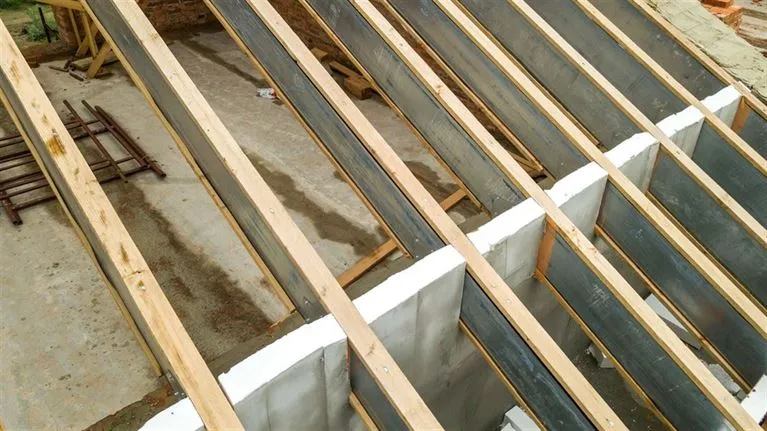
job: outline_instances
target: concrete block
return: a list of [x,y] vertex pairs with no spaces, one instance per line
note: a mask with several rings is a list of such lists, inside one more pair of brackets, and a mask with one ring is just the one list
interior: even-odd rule
[[508,426],[510,430],[517,431],[537,431],[540,429],[524,410],[518,406],[515,406],[505,414],[504,420],[505,426]]
[[676,143],[678,147],[687,154],[692,155],[696,145],[702,127],[704,122],[704,117],[702,113],[694,107],[689,107],[684,110],[676,114],[670,116],[661,121],[657,125],[672,142]]
[[485,224],[469,236],[472,241],[483,253],[497,253],[495,258],[490,258],[491,262],[495,259],[499,260],[504,256],[504,262],[496,262],[498,273],[513,286],[531,277],[534,271],[539,246],[543,233],[545,214],[542,208],[531,199],[527,199]]
[[592,238],[607,180],[607,172],[594,163],[590,163],[568,175],[556,183],[547,193],[569,218],[587,237]]
[[452,247],[446,247],[431,254],[400,273],[394,275],[366,294],[354,301],[360,312],[417,389],[427,389],[446,374],[450,365],[448,360],[456,342],[461,299],[465,269],[465,259]]
[[610,359],[594,344],[590,344],[587,351],[596,361],[599,368],[607,369],[614,368],[614,366]]
[[646,133],[642,133],[633,136],[606,153],[606,157],[622,172],[641,190],[645,192],[649,186],[653,171],[654,164],[658,154],[659,144],[652,136]]
[[761,423],[762,420],[767,419],[767,376],[763,376],[757,383],[755,386],[741,403],[742,406],[757,423]]
[[[348,373],[345,362],[345,354],[339,357],[337,349],[346,345],[345,336],[332,316],[326,316],[283,337],[236,365],[218,379],[246,429],[290,429],[299,424],[295,411],[297,406],[301,406],[300,424],[317,429],[326,429],[329,423],[334,422],[328,415],[328,411],[340,412],[337,407],[331,411],[327,400],[347,399],[350,387],[342,385],[327,386],[327,369],[337,370],[332,377],[338,378],[339,374],[348,382]],[[335,354],[326,358],[324,350],[333,345]]]
[[702,100],[703,105],[705,106],[720,118],[726,124],[730,126],[732,125],[740,103],[741,95],[739,91],[732,86],[728,86],[715,94],[708,97]]

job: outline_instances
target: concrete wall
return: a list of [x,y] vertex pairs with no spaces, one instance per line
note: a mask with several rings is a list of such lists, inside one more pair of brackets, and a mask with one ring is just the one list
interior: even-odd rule
[[[491,429],[499,424],[503,415],[513,404],[510,394],[459,329],[458,324],[465,260],[449,245],[392,276],[355,301],[356,306],[440,421],[448,429]],[[300,328],[254,354],[219,377],[219,381],[248,429],[268,430],[289,429],[361,429],[362,425],[347,403],[351,388],[346,359],[347,340],[334,319],[329,316]],[[588,340],[548,291],[532,278],[545,220],[544,212],[536,203],[528,199],[469,234],[470,239],[521,298],[552,336],[569,355],[579,354],[588,346]],[[592,163],[563,178],[547,192],[583,232],[592,237],[606,181],[606,172]],[[638,183],[647,183],[658,144],[640,136],[625,142],[608,153],[609,157]],[[149,421],[145,429],[199,429],[203,426],[186,398]]]
[[[691,106],[681,112],[670,116],[657,124],[659,128],[688,155],[692,155],[704,122],[704,116],[696,107]],[[730,86],[702,100],[703,104],[719,117],[728,125],[732,125],[741,99],[740,93],[734,87]]]

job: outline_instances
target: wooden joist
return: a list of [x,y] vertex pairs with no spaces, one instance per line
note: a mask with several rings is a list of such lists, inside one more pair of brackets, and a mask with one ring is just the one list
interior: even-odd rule
[[76,145],[5,27],[0,24],[0,81],[3,102],[64,209],[107,282],[115,287],[165,370],[173,374],[191,400],[204,424],[210,429],[243,429],[232,407],[188,335],[135,244],[131,238]]
[[[271,6],[265,0],[248,0],[234,5],[219,1],[207,0],[235,40],[289,105],[303,106],[305,96],[316,97],[314,92],[304,93],[305,85],[296,83],[308,78],[334,112],[325,120],[328,127],[352,130],[355,138],[347,141],[346,146],[361,146],[387,174],[381,179],[376,168],[365,173],[382,182],[391,180],[396,183],[400,193],[409,200],[429,226],[426,230],[435,232],[444,243],[452,245],[466,258],[468,270],[466,283],[490,298],[503,314],[503,318],[512,323],[520,350],[510,349],[515,355],[525,354],[530,360],[528,364],[538,361],[545,367],[536,376],[541,379],[547,371],[553,375],[551,390],[565,391],[564,400],[572,398],[571,404],[576,402],[575,412],[581,411],[599,428],[621,428],[620,421],[596,393],[490,265],[423,187],[373,127]],[[332,149],[334,143],[321,140],[316,132],[317,119],[309,118],[310,112],[294,108],[312,135],[341,169],[349,169],[354,162],[343,161]],[[294,70],[290,64],[275,64],[272,56],[265,57],[264,44],[273,44],[273,38],[277,38],[280,44],[289,55],[301,70]],[[366,406],[374,418],[396,424],[396,419],[386,413],[386,405]],[[381,200],[382,194],[372,189],[367,197],[372,201]],[[522,176],[533,182],[520,166],[515,164]],[[408,207],[401,207],[399,211],[406,212]],[[527,349],[531,353],[523,353],[520,349]],[[271,47],[269,52],[278,55]],[[266,26],[270,32],[263,32]]]
[[[651,199],[662,209],[673,211],[679,219],[672,219],[683,232],[697,238],[701,245],[730,269],[735,277],[740,276],[742,282],[738,284],[749,298],[756,299],[763,295],[763,272],[767,265],[767,231],[708,176],[646,117],[543,20],[523,0],[460,0],[460,4],[475,17],[478,23],[492,26],[484,29],[496,37],[496,44],[524,57],[523,63],[529,66],[532,73],[554,86],[557,75],[546,76],[546,67],[554,69],[551,65],[558,51],[563,58],[557,58],[561,68],[584,77],[579,88],[586,98],[595,98],[594,93],[601,92],[605,98],[602,108],[618,116],[624,116],[644,131],[648,132],[660,142],[661,149],[650,184]],[[670,310],[695,333],[699,334],[703,343],[717,356],[717,348],[721,349],[732,362],[745,355],[728,341],[717,337],[716,347],[704,338],[714,332],[708,324],[710,317],[685,313],[692,307],[697,307],[704,301],[699,296],[696,302],[680,300],[677,295],[677,306],[671,306]],[[763,370],[753,368],[759,361],[750,361],[744,366],[754,372],[743,372],[749,378],[743,378],[727,360],[722,363],[743,387],[750,387],[760,378]],[[592,128],[601,115],[591,116],[597,106],[581,105],[569,99],[567,105]],[[647,253],[639,248],[631,254],[635,242],[625,245],[629,255],[638,256],[638,261],[648,261]],[[575,93],[573,86],[556,88],[555,94],[563,100]],[[662,292],[668,283],[660,277],[652,277],[663,281],[652,287],[657,296],[664,297]],[[521,51],[531,48],[532,43],[536,43],[535,58]],[[526,38],[516,39],[517,32],[525,32]],[[726,302],[718,301],[720,309],[727,308]],[[499,22],[512,23],[507,26],[499,26]],[[727,241],[721,241],[726,231]],[[695,328],[707,328],[702,333]],[[711,297],[713,305],[717,302],[715,297]]]
[[[652,23],[656,25],[658,29],[673,40],[685,51],[701,64],[710,73],[726,85],[732,85],[737,89],[744,99],[746,103],[746,108],[752,111],[761,118],[762,122],[767,122],[767,105],[753,94],[745,85],[733,77],[730,73],[717,63],[678,29],[643,0],[620,0],[630,7],[634,8]],[[634,24],[638,24],[635,19]]]
[[[303,280],[324,309],[331,313],[345,332],[353,355],[357,357],[408,426],[415,429],[441,429],[437,421],[367,324],[316,252],[292,220],[285,209],[242,151],[136,4],[119,0],[86,0],[83,5],[99,26],[137,86],[141,90],[206,186],[213,197],[251,250],[279,248],[286,258],[280,265],[287,265],[298,278]],[[245,238],[239,223],[247,220],[234,218],[239,210],[261,219],[271,238],[253,236]],[[232,182],[246,200],[225,202],[226,197],[219,182],[227,179]],[[192,146],[198,144],[207,147],[208,154],[213,154],[224,170],[217,172],[205,172],[206,167],[201,162],[209,163],[212,159],[196,159],[206,149]],[[277,264],[267,268],[275,271],[282,270]],[[196,143],[187,139],[191,136],[201,137]],[[154,70],[146,65],[150,63],[159,66]],[[163,86],[171,93],[164,93]]]
[[715,132],[722,139],[735,150],[763,176],[767,178],[767,160],[739,136],[726,124],[714,114],[699,100],[621,30],[615,25],[587,0],[568,0],[573,2],[597,25],[618,43],[622,48],[639,62],[671,91],[675,95],[686,103],[696,108],[703,113],[706,122]]
[[[686,237],[655,207],[646,198],[587,138],[515,65],[490,42],[481,30],[474,25],[452,2],[437,0],[439,7],[496,62],[502,67],[508,77],[547,115],[578,149],[608,172],[610,185],[616,189],[631,202],[633,208],[645,218],[652,221],[680,250],[697,268],[707,273],[717,283],[731,289],[728,293],[736,299],[736,305],[744,314],[752,325],[763,335],[765,326],[764,317],[752,303],[744,298],[740,292],[699,250],[689,243]],[[621,278],[606,284],[620,302],[641,325],[650,333],[663,349],[722,413],[737,426],[753,427],[753,422],[711,374],[695,359],[693,355]],[[491,144],[486,151],[501,157]],[[441,95],[449,93],[443,88],[435,85]],[[545,197],[539,201],[548,211],[551,205],[545,204]],[[615,270],[610,267],[602,270],[608,274]],[[405,42],[400,40],[391,45],[402,46]],[[396,8],[390,8],[390,12],[397,16]],[[432,16],[429,25],[436,25]],[[388,30],[386,35],[391,35],[394,30]],[[418,61],[412,52],[413,62]]]

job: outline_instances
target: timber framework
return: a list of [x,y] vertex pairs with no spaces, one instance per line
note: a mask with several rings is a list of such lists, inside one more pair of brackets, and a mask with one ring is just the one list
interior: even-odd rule
[[[490,370],[528,422],[541,429],[626,429],[626,419],[574,364],[572,351],[583,343],[610,365],[659,423],[671,429],[761,429],[767,408],[767,106],[641,0],[300,0],[295,3],[343,57],[329,64],[322,50],[310,48],[268,0],[204,0],[205,5],[283,106],[291,113],[381,226],[387,241],[342,274],[335,275],[287,210],[292,206],[276,194],[136,2],[128,0],[44,0],[66,9],[78,34],[79,54],[93,57],[86,76],[94,78],[113,55],[143,95],[232,230],[284,305],[303,321],[295,330],[219,371],[206,362],[128,230],[6,28],[0,29],[0,94],[5,107],[157,372],[177,385],[181,400],[145,422],[144,429],[459,429],[466,425],[452,414],[489,395],[482,384],[453,389],[460,367],[473,357]],[[354,95],[381,98],[457,185],[457,190],[440,203],[345,90]],[[365,278],[371,268],[397,262],[358,298],[353,300],[346,288]],[[448,211],[463,201],[485,217],[470,229],[455,222]],[[477,408],[473,415],[502,418],[505,412]],[[346,75],[339,84],[331,73]]]

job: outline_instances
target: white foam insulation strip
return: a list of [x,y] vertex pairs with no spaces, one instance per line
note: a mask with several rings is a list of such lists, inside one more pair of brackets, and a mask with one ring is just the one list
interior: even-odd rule
[[[321,430],[362,429],[363,425],[349,405],[350,386],[346,358],[347,344],[343,332],[331,316],[327,316],[294,331],[252,355],[219,377],[219,381],[246,428],[252,430],[314,429]],[[449,386],[447,376],[470,355],[478,353],[469,348],[458,328],[465,262],[455,249],[449,246],[435,252],[389,278],[355,301],[357,307],[412,383],[424,397]],[[468,235],[473,242],[525,302],[545,290],[527,282],[533,275],[545,218],[544,211],[529,198]],[[548,193],[585,234],[592,236],[607,178],[606,173],[593,162],[557,182]],[[657,142],[645,135],[638,135],[618,146],[606,155],[636,183],[648,184],[657,149]],[[149,420],[142,430],[202,430],[202,424],[188,399],[184,399]],[[539,307],[556,309],[556,301],[549,295]],[[482,394],[463,392],[455,395],[472,399]],[[575,330],[565,312],[563,326]],[[561,342],[565,337],[554,337]]]

